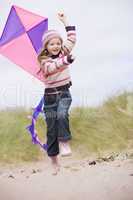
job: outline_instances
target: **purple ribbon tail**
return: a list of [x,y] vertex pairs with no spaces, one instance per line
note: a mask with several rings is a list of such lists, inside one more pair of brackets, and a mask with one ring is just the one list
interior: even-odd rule
[[39,144],[44,150],[47,150],[47,146],[46,144],[42,144],[39,139],[36,132],[35,131],[35,122],[37,119],[39,115],[42,111],[42,109],[44,101],[44,96],[39,103],[35,109],[34,107],[34,111],[32,115],[32,121],[30,125],[25,128],[30,132],[32,138],[32,142],[35,144]]

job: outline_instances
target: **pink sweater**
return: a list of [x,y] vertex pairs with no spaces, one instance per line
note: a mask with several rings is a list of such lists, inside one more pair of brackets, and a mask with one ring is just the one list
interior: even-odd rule
[[[42,71],[43,69],[44,78],[45,88],[51,88],[55,87],[62,86],[69,83],[71,80],[71,79],[69,71],[69,67],[70,63],[67,58],[67,55],[63,55],[61,52],[59,55],[59,57],[55,58],[56,59],[50,58],[42,60],[41,65]],[[67,38],[66,42],[63,43],[63,47],[65,50],[66,51],[70,53],[72,50],[75,44],[76,40],[75,26],[67,26],[66,28],[67,34]]]

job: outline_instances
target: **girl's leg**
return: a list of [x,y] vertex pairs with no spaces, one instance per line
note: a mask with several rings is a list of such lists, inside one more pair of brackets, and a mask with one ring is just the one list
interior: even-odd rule
[[56,119],[48,120],[47,118],[46,122],[47,120],[47,152],[48,156],[57,156],[59,153],[59,147],[58,136],[57,132],[58,134],[57,130],[58,132],[56,125],[57,127],[57,123]]
[[58,135],[58,129],[57,125],[58,127],[57,120],[57,108],[56,95],[45,95],[44,98],[44,111],[46,120],[47,128],[47,150],[48,156],[52,157],[53,155],[53,157],[58,155],[59,154],[59,150]]
[[66,156],[71,154],[71,149],[69,143],[70,138],[71,140],[71,134],[69,124],[69,115],[68,111],[70,107],[72,100],[71,95],[69,91],[68,89],[68,91],[64,91],[60,96],[60,98],[57,110],[58,129],[58,138],[60,145],[59,143],[60,148],[60,152],[62,156]]
[[57,175],[58,171],[59,171],[60,167],[58,160],[58,156],[51,156],[50,159],[51,157],[52,169],[52,173],[53,175]]

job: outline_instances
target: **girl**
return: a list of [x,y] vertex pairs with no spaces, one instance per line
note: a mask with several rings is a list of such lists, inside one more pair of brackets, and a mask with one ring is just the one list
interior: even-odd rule
[[40,70],[43,74],[45,86],[44,101],[44,112],[46,117],[47,129],[47,152],[52,161],[52,165],[54,168],[54,174],[56,174],[59,169],[58,159],[57,155],[60,153],[63,157],[71,154],[71,149],[69,145],[69,141],[71,138],[71,134],[69,126],[69,116],[68,111],[72,100],[71,95],[69,89],[72,84],[71,79],[69,72],[69,65],[74,61],[74,57],[70,54],[74,46],[76,41],[75,26],[68,25],[67,18],[63,13],[59,13],[58,16],[59,20],[64,24],[67,34],[67,40],[63,43],[62,37],[60,35],[56,30],[50,30],[44,33],[42,40],[43,46],[42,50],[38,56],[38,60],[40,64]]

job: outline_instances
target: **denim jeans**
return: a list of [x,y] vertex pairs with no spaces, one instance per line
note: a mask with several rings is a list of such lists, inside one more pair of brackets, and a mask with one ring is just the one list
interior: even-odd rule
[[48,156],[54,156],[59,154],[59,141],[67,141],[71,139],[71,134],[69,126],[69,115],[68,111],[72,101],[71,95],[69,90],[70,89],[59,92],[58,94],[45,94],[44,97],[44,111],[46,119],[47,129],[47,150]]

